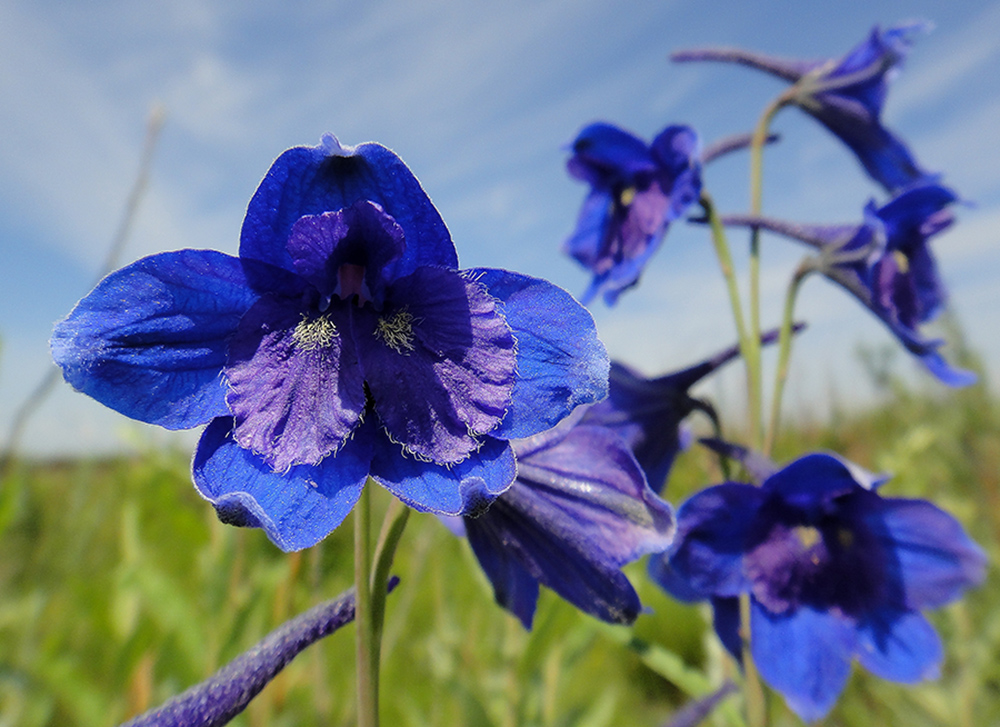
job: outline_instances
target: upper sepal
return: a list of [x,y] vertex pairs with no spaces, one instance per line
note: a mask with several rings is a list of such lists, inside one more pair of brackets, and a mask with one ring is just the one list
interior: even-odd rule
[[366,143],[353,147],[342,146],[333,135],[327,134],[317,147],[297,147],[287,150],[274,162],[249,203],[241,234],[240,257],[264,261],[287,270],[295,270],[287,245],[294,223],[305,215],[317,215],[350,207],[361,199],[376,203],[402,228],[406,243],[405,253],[387,266],[386,275],[392,279],[411,273],[419,265],[435,265],[455,269],[458,265],[457,255],[445,224],[418,181],[398,156],[378,143]]

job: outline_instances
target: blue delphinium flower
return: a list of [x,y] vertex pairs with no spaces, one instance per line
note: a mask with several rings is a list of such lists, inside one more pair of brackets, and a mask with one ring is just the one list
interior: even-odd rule
[[570,175],[592,185],[581,209],[576,229],[564,243],[564,250],[594,274],[593,282],[581,299],[586,305],[600,292],[608,305],[613,305],[623,291],[637,284],[643,268],[660,245],[670,223],[679,217],[698,198],[701,187],[701,162],[698,135],[688,126],[668,126],[649,144],[625,130],[607,123],[594,123],[583,129],[572,144],[572,155],[567,164]]
[[880,117],[890,81],[908,51],[914,36],[930,28],[927,23],[911,23],[883,30],[875,26],[867,38],[840,59],[814,61],[781,59],[739,49],[703,49],[679,51],[670,56],[677,62],[706,60],[732,62],[762,70],[794,84],[786,99],[814,117],[845,143],[855,154],[869,175],[891,193],[932,176],[919,167],[905,144],[882,125]]
[[[716,423],[717,416],[710,402],[690,396],[688,389],[739,355],[739,346],[732,346],[693,366],[654,378],[647,378],[624,364],[613,361],[611,365],[608,398],[588,407],[581,423],[609,428],[627,443],[646,475],[648,482],[655,492],[661,493],[675,457],[691,439],[682,426],[682,420],[695,411],[702,411]],[[773,330],[762,335],[761,343],[767,345],[777,341],[779,331]],[[798,323],[794,329],[797,333],[805,326]]]
[[646,553],[663,551],[671,543],[675,524],[671,507],[652,492],[627,445],[608,428],[579,424],[579,412],[552,430],[512,443],[517,456],[518,474],[513,485],[482,514],[463,518],[461,524],[478,559],[493,586],[497,602],[520,619],[530,630],[541,583],[586,613],[612,623],[633,623],[642,604],[620,567]]
[[108,276],[54,329],[52,354],[72,386],[131,418],[178,430],[207,424],[193,461],[194,484],[226,522],[263,528],[279,547],[291,551],[317,543],[342,521],[357,500],[369,475],[414,509],[459,515],[482,506],[510,485],[516,468],[509,440],[549,429],[579,404],[605,396],[608,362],[590,315],[564,291],[544,281],[501,270],[459,270],[455,249],[444,223],[414,176],[395,154],[374,142],[346,148],[328,134],[317,148],[291,148],[276,160],[251,200],[242,229],[239,259],[210,250],[183,250],[150,256]]
[[760,487],[735,481],[713,486],[691,497],[679,507],[677,540],[671,550],[650,560],[650,574],[681,600],[712,599],[716,612],[715,626],[726,648],[738,654],[738,596],[750,593],[752,656],[763,680],[783,694],[790,707],[807,721],[820,718],[831,709],[848,678],[853,659],[879,677],[908,684],[936,676],[943,653],[937,634],[920,611],[948,604],[984,577],[985,557],[954,518],[925,500],[884,498],[875,491],[885,480],[835,456],[818,453],[805,456],[768,475]]
[[735,215],[723,217],[725,223],[760,227],[809,244],[821,253],[815,265],[823,274],[849,291],[884,322],[909,352],[916,356],[940,381],[952,386],[967,386],[977,381],[973,373],[952,367],[938,351],[944,341],[920,337],[919,327],[935,318],[945,306],[946,292],[929,245],[929,240],[954,222],[949,206],[957,199],[953,191],[937,184],[921,184],[904,191],[879,208],[869,201],[862,225],[814,226],[794,224],[778,220]]

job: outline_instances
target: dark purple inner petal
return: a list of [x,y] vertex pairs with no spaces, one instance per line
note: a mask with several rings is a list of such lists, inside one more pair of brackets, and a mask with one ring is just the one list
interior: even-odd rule
[[404,446],[409,452],[441,464],[459,463],[480,446],[478,436],[489,432],[500,423],[510,402],[516,367],[516,344],[511,330],[484,287],[454,271],[436,268],[420,268],[414,273],[392,284],[385,308],[377,315],[372,336],[358,336],[365,377],[374,399],[374,407],[390,438]]
[[844,503],[817,517],[777,497],[770,498],[759,510],[750,538],[750,545],[744,557],[744,569],[751,583],[751,591],[763,607],[776,614],[792,611],[804,605],[823,610],[834,608],[845,615],[856,616],[884,604],[898,589],[898,581],[892,577],[892,557],[860,517],[855,517],[854,511],[879,499],[874,493],[860,491],[842,498]]
[[225,372],[231,388],[226,400],[236,419],[235,440],[243,447],[257,453],[278,472],[297,464],[316,464],[342,446],[359,422],[366,402],[361,372],[351,333],[352,325],[348,304],[336,300],[324,313],[300,302],[265,295],[244,316],[230,345],[229,359]]
[[293,226],[288,242],[288,249],[297,272],[318,291],[324,300],[329,300],[334,294],[347,301],[357,295],[361,303],[370,300],[380,307],[387,279],[386,272],[389,263],[401,256],[405,248],[402,228],[377,205],[366,200],[360,200],[350,207],[338,211],[301,217]]

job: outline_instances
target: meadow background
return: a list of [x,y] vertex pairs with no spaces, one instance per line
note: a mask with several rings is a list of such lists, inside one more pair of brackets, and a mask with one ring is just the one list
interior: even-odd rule
[[[939,170],[969,203],[958,209],[959,224],[932,243],[952,292],[948,355],[980,370],[982,383],[961,392],[945,391],[919,371],[872,316],[824,281],[809,281],[801,294],[800,316],[811,324],[794,351],[780,461],[823,446],[872,469],[893,472],[885,495],[929,498],[957,515],[995,563],[1000,542],[1000,336],[1000,124],[1000,4],[994,0],[817,3],[514,1],[499,6],[480,2],[248,2],[4,0],[0,12],[0,434],[7,439],[26,395],[48,372],[47,335],[98,276],[136,175],[150,112],[161,108],[165,120],[120,264],[163,249],[210,247],[234,253],[245,204],[273,158],[289,145],[315,144],[326,130],[349,144],[375,139],[396,150],[420,178],[452,231],[464,266],[503,266],[550,279],[579,294],[589,279],[557,250],[572,226],[585,189],[565,176],[565,145],[589,120],[610,120],[648,138],[670,123],[691,123],[707,141],[748,129],[780,84],[737,67],[669,65],[669,50],[700,45],[738,45],[792,57],[838,57],[878,24],[928,17],[937,29],[918,41],[888,100],[885,122],[906,138],[925,168]],[[259,533],[222,526],[189,483],[191,436],[137,426],[61,384],[31,416],[0,476],[0,725],[113,725],[204,678],[282,621],[351,585],[350,527],[342,527],[315,549],[288,556]],[[606,627],[544,592],[532,633],[501,611],[467,546],[430,517],[412,517],[395,565],[403,584],[389,599],[383,673],[383,719],[391,725],[660,725],[685,700],[722,682],[728,667],[707,632],[704,610],[675,604],[645,581],[642,562],[628,569],[650,611],[630,630]],[[736,340],[705,230],[676,224],[642,281],[615,309],[593,311],[612,356],[654,374],[690,364]],[[960,603],[932,615],[948,647],[942,680],[911,689],[856,675],[826,724],[987,725],[1000,723],[1000,627],[996,571],[991,567],[986,583]],[[788,110],[774,124],[783,141],[765,154],[765,213],[804,221],[852,222],[876,189],[839,145],[808,119]],[[350,626],[303,653],[234,723],[244,725],[352,724],[354,699],[353,630]],[[764,324],[776,323],[785,281],[801,251],[781,240],[764,239]],[[706,185],[723,212],[746,210],[746,159],[737,155],[706,170]],[[711,458],[696,449],[680,457],[665,494],[674,503],[720,477]],[[736,437],[742,420],[739,364],[695,391],[714,400]],[[773,724],[797,723],[774,697]],[[712,723],[732,724],[724,708]]]

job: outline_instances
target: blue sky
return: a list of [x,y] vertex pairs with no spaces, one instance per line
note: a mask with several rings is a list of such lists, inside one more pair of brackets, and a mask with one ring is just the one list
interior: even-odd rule
[[[350,145],[374,139],[394,149],[420,178],[452,231],[463,266],[501,266],[548,278],[578,294],[589,278],[558,250],[570,231],[585,189],[565,175],[565,145],[588,121],[610,120],[648,138],[670,123],[691,123],[706,141],[748,129],[781,84],[746,69],[716,65],[671,65],[666,57],[673,48],[732,44],[792,57],[839,57],[875,25],[926,17],[937,27],[918,41],[888,100],[884,121],[907,140],[924,167],[938,172],[972,205],[959,210],[960,223],[934,242],[955,311],[996,381],[1000,365],[1000,164],[1000,2],[664,2],[565,0],[493,3],[450,0],[277,3],[191,0],[139,3],[5,0],[0,9],[0,257],[5,275],[0,300],[0,436],[6,436],[13,410],[47,369],[50,326],[89,290],[117,224],[138,163],[149,108],[160,102],[167,112],[149,186],[125,254],[126,261],[161,250],[194,247],[235,252],[245,205],[273,158],[290,145],[313,144],[328,130]],[[652,374],[687,365],[734,340],[726,300],[704,230],[677,224],[637,288],[611,310],[594,305],[601,332],[612,354]],[[885,199],[848,154],[809,118],[789,109],[774,124],[784,140],[766,155],[765,212],[812,222],[855,222],[868,198]],[[793,414],[822,416],[833,398],[860,405],[869,393],[855,355],[857,345],[892,345],[883,327],[839,290],[816,278],[804,286],[799,311],[811,325],[796,351],[788,403]],[[24,448],[38,454],[104,451],[171,438],[148,432],[62,385],[31,421]],[[785,283],[802,250],[771,237],[764,242],[765,321],[777,321]],[[705,182],[724,211],[746,210],[746,157],[736,156],[708,169]],[[726,406],[739,404],[739,377],[735,372],[704,389]],[[900,353],[899,370],[914,368]],[[933,384],[917,371],[912,380]]]

